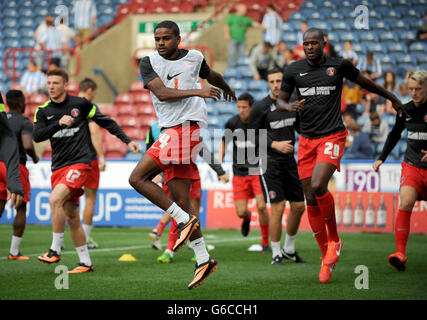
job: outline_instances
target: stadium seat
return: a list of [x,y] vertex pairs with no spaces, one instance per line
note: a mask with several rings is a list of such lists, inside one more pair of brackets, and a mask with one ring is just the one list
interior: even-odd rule
[[133,99],[133,103],[150,103],[152,102],[152,98],[150,93],[146,90],[147,91],[137,92],[132,92],[131,94]]
[[353,42],[357,42],[358,36],[356,33],[352,32],[341,32],[339,35],[341,43],[342,42],[347,41],[349,40]]
[[377,34],[373,32],[369,32],[363,31],[358,33],[359,39],[359,41],[370,42],[378,42],[379,39],[378,38]]
[[373,20],[372,22],[370,21],[369,25],[372,29],[382,31],[388,31],[390,28],[389,24],[381,20]]
[[144,87],[144,83],[141,81],[136,81],[132,83],[130,87],[130,91],[133,92],[137,92],[146,91],[146,89]]
[[236,109],[235,105],[229,102],[221,101],[219,101],[214,104],[214,108],[215,106],[219,114],[236,114]]
[[367,42],[366,45],[366,50],[369,51],[373,52],[375,54],[383,54],[387,50],[385,45],[381,43],[373,42]]
[[27,104],[34,104],[39,106],[44,104],[45,102],[49,100],[48,96],[44,94],[33,94],[29,96],[28,96],[26,100]]
[[136,127],[137,125],[137,119],[135,116],[127,115],[120,115],[120,112],[117,118],[118,124],[122,127]]
[[282,40],[286,42],[286,43],[291,42],[297,42],[297,34],[295,33],[282,33]]
[[157,121],[157,117],[154,115],[139,115],[137,119],[139,128],[140,127],[148,127],[150,126]]
[[398,42],[391,42],[386,44],[387,50],[390,53],[407,53],[407,48],[406,44]]
[[134,107],[136,110],[138,115],[155,115],[155,111],[153,106],[151,105],[153,104],[143,103],[136,103],[135,102]]
[[239,79],[234,79],[236,80],[231,80],[229,81],[229,85],[235,90],[247,90],[247,82],[243,80]]
[[417,62],[415,58],[409,54],[406,54],[397,53],[393,54],[393,55],[396,60],[396,63],[400,65],[403,64],[412,64],[413,66],[416,65]]
[[418,64],[420,65],[424,65],[427,64],[427,57],[426,53],[419,52],[415,52],[410,54],[416,59]]
[[248,66],[250,62],[250,57],[248,56],[242,56],[241,58],[240,56],[237,62],[237,65],[240,66]]
[[330,26],[331,26],[332,30],[339,31],[348,31],[350,30],[350,26],[348,24],[341,20],[335,19],[331,19],[328,21]]
[[262,80],[250,80],[248,83],[248,90],[251,91],[263,91],[268,90],[268,87],[266,81]]
[[123,128],[123,130],[133,141],[143,140],[146,135],[146,131],[145,131],[140,128],[128,127]]
[[100,112],[104,114],[109,116],[110,118],[114,118],[116,117],[118,113],[118,109],[115,105],[111,104],[107,104],[100,107]]
[[422,52],[426,53],[427,51],[427,43],[423,42],[415,42],[411,44],[410,44],[409,48],[409,52],[412,53],[418,52]]
[[129,115],[134,117],[137,115],[137,111],[134,105],[135,104],[117,104],[116,107],[118,110],[118,115],[122,116],[123,115]]
[[128,93],[121,93],[116,96],[115,101],[116,104],[132,104],[134,102],[132,94]]
[[399,39],[400,41],[404,41],[406,42],[411,41],[415,41],[416,39],[416,31],[403,31],[398,33]]

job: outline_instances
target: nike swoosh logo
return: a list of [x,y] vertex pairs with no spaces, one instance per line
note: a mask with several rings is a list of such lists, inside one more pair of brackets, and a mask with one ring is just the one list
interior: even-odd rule
[[170,80],[181,74],[182,74],[182,72],[177,74],[176,74],[172,76],[168,75],[167,74],[167,79]]
[[299,73],[300,76],[304,76],[308,74],[309,73]]
[[53,118],[55,116],[53,115],[49,116],[47,116],[48,121],[49,120]]
[[336,251],[337,256],[340,256],[340,252],[341,251],[337,250]]

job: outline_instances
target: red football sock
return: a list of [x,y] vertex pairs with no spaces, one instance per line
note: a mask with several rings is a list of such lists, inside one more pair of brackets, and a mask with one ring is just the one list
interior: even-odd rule
[[332,195],[328,190],[324,195],[320,197],[316,197],[318,204],[318,206],[322,214],[324,220],[327,227],[328,233],[328,241],[335,241],[335,242],[339,241],[339,237],[337,231],[336,219],[335,214],[335,203]]
[[320,248],[322,254],[322,258],[326,256],[327,248],[327,244],[328,240],[325,222],[318,206],[307,206],[308,219],[312,230]]
[[270,244],[269,243],[269,224],[260,224],[261,234],[262,238],[262,242],[261,244],[262,246]]
[[163,231],[165,227],[165,223],[164,223],[161,221],[160,221],[157,226],[157,228],[156,226],[158,236],[161,236]]
[[409,236],[410,228],[410,222],[411,212],[405,210],[399,209],[396,219],[395,228],[395,234],[396,248],[397,252],[400,252],[406,255],[406,249],[407,241]]
[[173,252],[173,248],[177,240],[178,236],[178,225],[174,219],[172,217],[171,221],[171,225],[169,231],[169,235],[168,239],[167,248],[168,249]]

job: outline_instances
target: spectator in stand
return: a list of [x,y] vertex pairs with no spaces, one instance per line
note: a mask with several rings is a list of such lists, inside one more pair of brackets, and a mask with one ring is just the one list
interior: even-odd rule
[[396,93],[397,89],[396,81],[396,77],[393,71],[386,71],[384,74],[384,78],[383,87],[388,90],[394,92],[392,93]]
[[346,59],[352,62],[353,65],[357,65],[358,61],[358,56],[356,52],[352,49],[352,41],[348,40],[344,42],[344,47],[342,53],[341,51],[341,56],[345,59]]
[[350,127],[350,130],[353,137],[353,140],[348,146],[346,142],[346,149],[343,156],[343,159],[372,159],[374,155],[374,146],[370,139],[368,134],[364,132],[361,132],[360,128],[360,124],[356,122],[353,122]]
[[424,15],[424,23],[418,28],[417,35],[417,40],[422,41],[427,41],[427,10]]
[[347,106],[346,111],[347,112],[351,114],[353,118],[357,119],[359,115],[357,112],[357,105],[362,102],[363,94],[363,89],[357,84],[353,82],[346,80],[344,82],[342,95]]
[[302,47],[303,39],[303,34],[308,30],[309,26],[307,22],[306,21],[302,21],[300,25],[300,30],[297,35],[297,45],[301,45]]
[[354,138],[351,131],[351,128],[355,120],[350,112],[346,111],[342,114],[344,125],[348,131],[348,135],[345,144],[346,148],[351,146],[353,142]]
[[276,67],[283,71],[284,73],[284,71],[288,65],[295,61],[294,56],[292,49],[286,47],[285,41],[281,41],[277,47],[276,48],[278,49],[275,49],[277,53],[276,58]]
[[380,115],[382,115],[385,110],[386,100],[386,99],[378,95],[379,94],[369,92],[365,97],[364,100],[365,109],[364,114],[366,116],[370,114],[376,113]]
[[[53,63],[59,66],[63,55],[63,52],[59,49],[63,49],[64,45],[62,41],[62,36],[61,32],[57,30],[54,26],[53,20],[46,20],[47,29],[38,37],[37,42],[42,50],[54,50],[50,54],[50,61],[47,63]],[[38,67],[43,68],[44,62]]]
[[63,56],[61,63],[61,68],[66,68],[68,65],[69,59],[71,58],[70,45],[72,39],[76,44],[80,44],[81,40],[76,34],[76,33],[73,29],[68,26],[64,24],[64,19],[62,18],[61,17],[59,25],[56,26],[56,29],[61,32],[62,38],[62,42],[66,51]]
[[[36,40],[36,44],[34,48],[35,50],[41,50],[41,48],[38,42],[37,41],[41,34],[45,32],[47,28],[47,24],[53,24],[54,22],[54,17],[51,15],[47,15],[46,17],[45,15],[45,20],[41,23],[39,25],[36,29],[32,37]],[[34,58],[37,66],[40,71],[42,68],[43,63],[44,59],[44,52],[38,52],[36,51],[34,54]]]
[[43,92],[47,79],[46,75],[41,71],[38,68],[34,61],[30,61],[28,65],[28,69],[24,73],[20,80],[18,89],[22,91],[25,96],[37,93]]
[[282,31],[282,27],[283,21],[281,17],[277,12],[273,4],[269,4],[266,8],[266,13],[263,18],[262,23],[264,30],[264,42],[268,42],[275,46],[280,42]]
[[328,39],[328,36],[326,32],[324,32],[324,40],[326,43],[325,47],[324,48],[325,54],[332,57],[338,57],[337,53],[334,46],[333,45]]
[[382,76],[382,70],[381,63],[379,59],[375,58],[373,52],[367,51],[366,56],[361,58],[358,63],[356,67],[360,70],[368,70],[372,73],[370,78],[374,81]]
[[253,79],[256,80],[261,80],[259,79],[267,80],[267,74],[268,70],[273,69],[276,65],[277,55],[277,51],[273,50],[273,46],[268,42],[264,42],[257,45],[253,48],[251,53],[249,66],[253,74]]
[[97,20],[97,13],[96,6],[93,0],[77,0],[71,12],[74,14],[74,26],[80,39],[85,40],[90,37],[90,35],[98,29]]
[[[401,83],[400,83],[397,91],[395,94],[399,100],[403,103],[407,103],[408,101],[412,99],[410,95],[409,90],[407,83],[403,82]],[[388,100],[387,101],[385,111],[386,112],[389,114],[391,114],[395,115],[397,113],[396,112],[392,107]]]
[[389,131],[389,126],[387,122],[382,120],[379,115],[379,114],[375,112],[370,114],[369,119],[365,124],[362,131],[368,134],[372,142],[377,143],[383,143],[386,141]]
[[224,28],[225,38],[228,42],[228,68],[232,68],[236,67],[239,57],[245,56],[246,46],[246,33],[248,28],[252,26],[257,27],[261,27],[261,24],[258,22],[253,20],[247,16],[247,9],[246,5],[242,4],[238,4],[236,8],[236,13],[229,15],[226,21]]

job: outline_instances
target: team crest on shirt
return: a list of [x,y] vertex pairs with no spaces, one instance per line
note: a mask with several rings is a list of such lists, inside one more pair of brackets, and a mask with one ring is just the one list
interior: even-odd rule
[[425,115],[424,120],[427,124],[427,115]]
[[274,191],[270,191],[269,194],[270,199],[275,199],[276,197],[276,192]]
[[79,116],[80,112],[78,108],[73,108],[71,111],[71,115],[75,118],[77,118]]
[[335,69],[334,67],[331,67],[327,68],[326,72],[328,76],[333,76],[335,73]]

